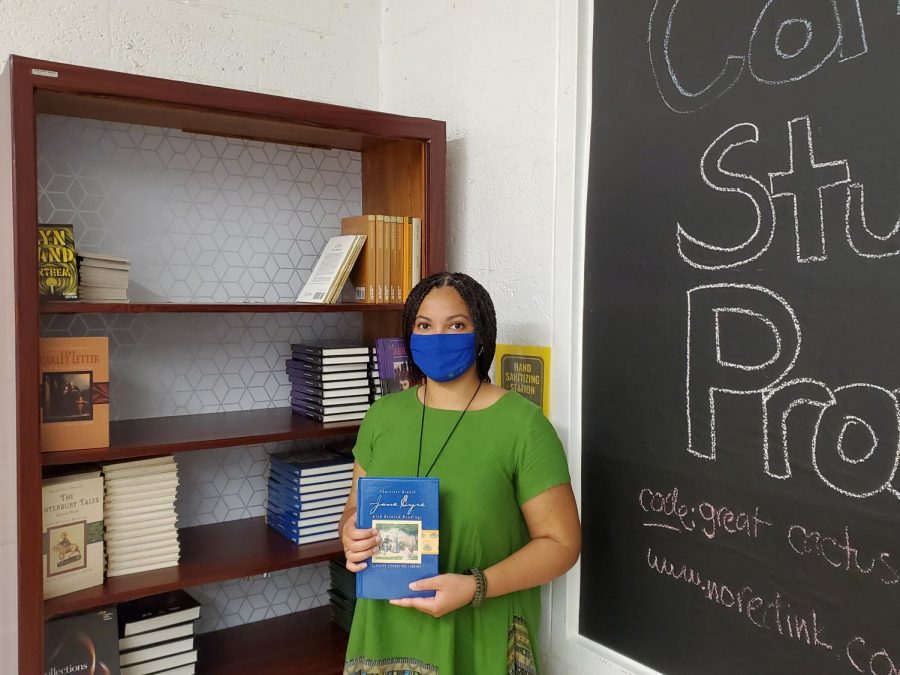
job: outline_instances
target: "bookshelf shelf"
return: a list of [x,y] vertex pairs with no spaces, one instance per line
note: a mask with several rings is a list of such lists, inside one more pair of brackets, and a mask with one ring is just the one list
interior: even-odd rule
[[268,675],[341,675],[348,637],[346,632],[329,620],[328,607],[320,607],[311,610],[205,634],[198,637],[199,657],[197,668],[198,675],[224,675],[254,673],[264,673]]
[[181,561],[178,566],[136,574],[107,578],[104,584],[44,601],[44,619],[84,611],[159,593],[291,568],[334,558],[341,553],[340,543],[336,540],[297,546],[269,528],[261,517],[180,529]]
[[44,466],[53,466],[129,459],[205,449],[228,447],[278,441],[308,439],[334,436],[341,433],[354,433],[360,422],[339,422],[326,425],[292,413],[291,408],[274,408],[114,421],[110,423],[110,447],[106,448],[41,453]]
[[302,313],[365,312],[380,312],[401,311],[403,306],[399,304],[379,304],[346,303],[330,304],[291,303],[142,303],[103,303],[69,302],[61,301],[40,304],[39,309],[42,314],[122,313]]

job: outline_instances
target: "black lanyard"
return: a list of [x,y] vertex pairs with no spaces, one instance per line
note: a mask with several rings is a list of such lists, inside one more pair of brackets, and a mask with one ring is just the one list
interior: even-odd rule
[[[457,420],[443,444],[440,448],[435,458],[426,472],[424,477],[428,477],[462,419],[477,395],[482,384],[480,379],[479,383],[473,395]],[[427,381],[425,382],[423,394],[423,406],[421,420],[419,445],[417,463],[416,477],[420,476],[421,461],[422,453],[422,445],[424,429],[425,410],[426,408],[425,402],[427,398]]]

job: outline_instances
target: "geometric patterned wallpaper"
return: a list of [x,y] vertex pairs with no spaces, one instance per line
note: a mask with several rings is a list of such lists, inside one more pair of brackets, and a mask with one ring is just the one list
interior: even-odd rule
[[44,115],[37,117],[39,216],[42,222],[74,223],[79,250],[128,256],[132,262],[129,293],[132,301],[215,302],[291,302],[296,298],[327,238],[340,234],[340,218],[361,213],[361,160],[358,152],[312,148],[183,132],[173,129]]
[[[74,224],[78,250],[129,256],[131,261],[129,297],[132,301],[213,302],[293,302],[327,238],[340,233],[340,217],[361,213],[360,154],[185,133],[178,130],[42,115],[38,119],[39,221]],[[42,316],[42,336],[109,336],[112,420],[287,406],[290,388],[284,366],[292,342],[335,338],[360,339],[363,333],[360,313],[227,313],[58,315]],[[177,506],[179,528],[263,515],[266,486],[267,454],[303,445],[284,442],[176,454],[180,478]],[[328,573],[327,562],[189,590],[203,603],[199,631],[206,632],[327,604]]]

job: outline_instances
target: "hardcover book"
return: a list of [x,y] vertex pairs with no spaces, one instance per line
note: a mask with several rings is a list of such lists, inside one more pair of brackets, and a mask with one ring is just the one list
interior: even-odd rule
[[358,480],[357,503],[357,527],[363,529],[377,529],[382,539],[379,552],[368,560],[368,566],[356,574],[356,595],[361,598],[388,599],[434,596],[434,591],[411,591],[408,586],[411,582],[437,575],[439,546],[439,478],[384,477],[363,477]]
[[45,452],[107,447],[109,443],[109,366],[107,337],[83,337],[79,338],[41,338],[39,342],[40,355],[41,417],[41,449]]
[[104,560],[103,519],[103,479],[98,471],[46,479],[42,484],[43,578],[44,599],[52,598],[68,593],[103,584]]
[[360,215],[362,216],[346,217],[341,219],[341,234],[346,235],[365,235],[366,239],[356,263],[351,270],[350,280],[355,290],[357,302],[372,304],[376,302],[377,269],[376,230],[376,215]]
[[73,224],[38,224],[38,272],[39,294],[49,300],[73,300],[78,298],[78,272],[74,241]]
[[421,383],[421,379],[412,375],[410,367],[411,361],[402,338],[398,337],[380,338],[376,340],[376,351],[379,377],[383,393],[388,394],[408,389]]
[[128,602],[119,605],[118,620],[119,636],[126,637],[194,620],[200,617],[200,603],[182,589],[172,592],[151,596]]
[[71,673],[80,673],[98,675],[119,675],[119,654],[117,630],[117,608],[114,606],[86,613],[50,620],[45,625],[44,675],[63,675]]

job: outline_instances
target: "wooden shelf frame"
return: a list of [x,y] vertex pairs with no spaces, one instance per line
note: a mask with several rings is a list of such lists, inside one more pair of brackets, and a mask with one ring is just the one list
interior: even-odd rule
[[313,439],[353,433],[359,428],[359,422],[337,422],[324,425],[316,421],[293,413],[288,406],[263,409],[114,421],[110,423],[110,446],[106,448],[41,453],[44,466],[70,465],[91,462],[103,462],[157,456],[182,452],[280,441]]
[[329,607],[325,606],[285,616],[205,634],[197,638],[199,654],[196,672],[200,675],[245,675],[249,673],[264,673],[268,675],[340,675],[343,671],[348,635],[343,629],[330,621]]
[[70,301],[40,303],[39,309],[42,314],[124,313],[308,313],[371,312],[400,312],[404,306],[396,304],[366,304],[358,303],[326,304],[280,303],[273,304],[257,303],[93,303]]
[[[41,597],[41,484],[43,461],[39,443],[39,371],[38,344],[40,317],[47,309],[68,313],[75,309],[40,306],[37,288],[37,242],[38,203],[36,118],[41,113],[183,129],[189,132],[359,151],[361,155],[363,213],[399,213],[423,218],[423,276],[446,269],[445,219],[446,126],[444,122],[176,81],[12,56],[0,78],[0,102],[11,129],[11,157],[3,158],[5,176],[12,172],[12,200],[0,205],[5,217],[13,222],[15,317],[16,477],[17,485],[18,621],[19,673],[37,673],[42,671],[44,603]],[[373,308],[321,306],[311,309],[280,305],[226,306],[98,305],[88,310],[101,312],[362,311],[365,339],[398,333],[400,325],[400,308],[387,306]],[[221,580],[252,573],[253,565],[237,565],[191,577],[190,583],[205,583],[213,578]],[[182,581],[150,582],[124,594],[136,597],[164,587],[177,587]],[[302,555],[282,565],[305,564]],[[144,452],[133,448],[124,452]]]
[[181,549],[180,565],[163,569],[108,578],[100,585],[44,601],[43,615],[47,618],[85,611],[150,595],[248,576],[252,576],[332,559],[340,555],[342,551],[339,540],[320,542],[298,546],[280,535],[265,524],[263,517],[259,517],[180,529],[179,534]]

